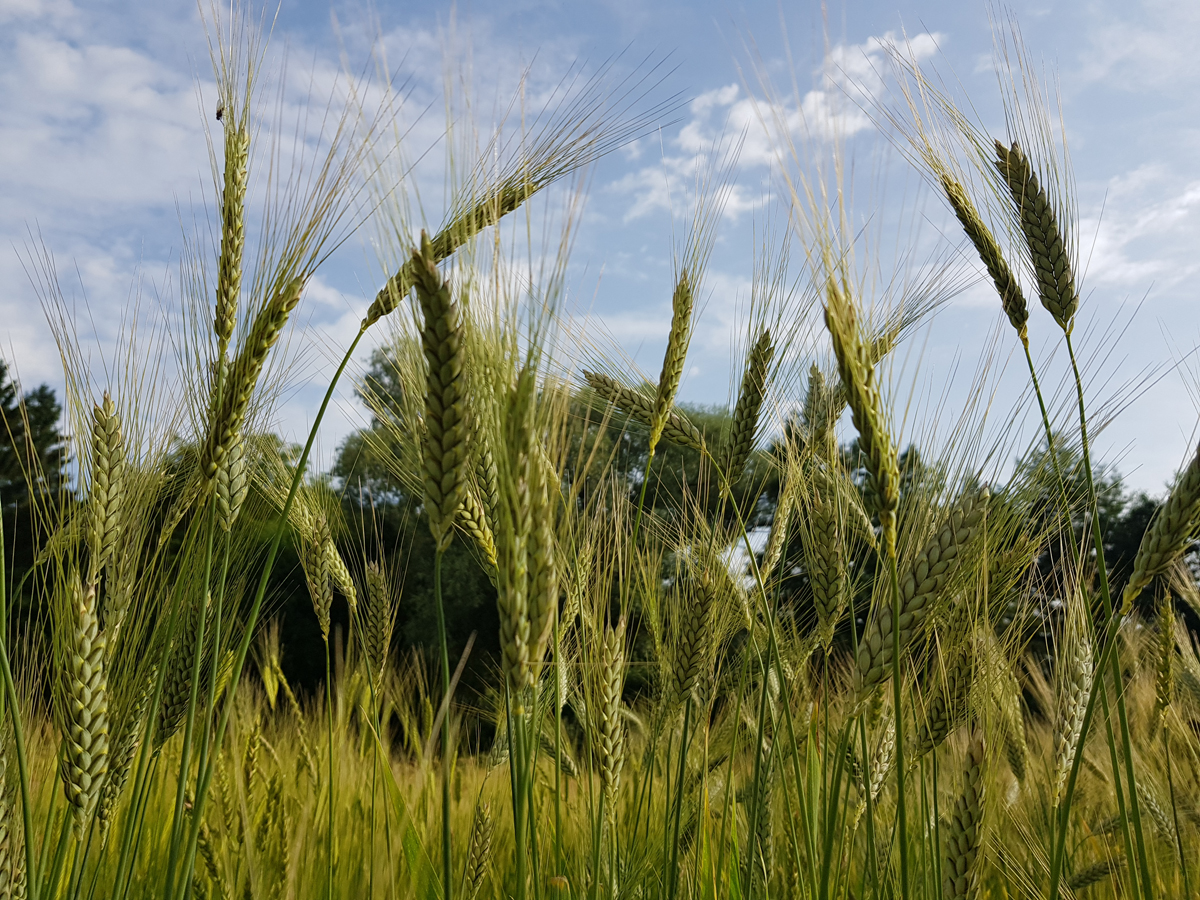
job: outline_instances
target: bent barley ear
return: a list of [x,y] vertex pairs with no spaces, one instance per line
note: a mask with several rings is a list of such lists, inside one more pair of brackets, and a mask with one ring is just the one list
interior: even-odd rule
[[[582,375],[599,397],[617,407],[644,425],[650,426],[654,419],[654,403],[639,392],[621,385],[614,379],[604,374],[585,370]],[[703,436],[697,427],[687,420],[675,409],[669,409],[663,424],[662,437],[679,446],[686,447],[703,453],[705,448]]]

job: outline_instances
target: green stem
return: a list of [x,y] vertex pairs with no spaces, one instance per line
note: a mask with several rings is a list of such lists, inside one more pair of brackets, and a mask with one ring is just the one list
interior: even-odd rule
[[328,825],[326,846],[327,868],[327,887],[326,894],[327,900],[332,900],[335,856],[335,789],[336,775],[334,745],[334,719],[332,693],[332,681],[328,635],[324,635],[326,707],[327,715],[327,738],[329,763],[328,782]]
[[434,575],[434,589],[441,660],[443,697],[446,706],[442,724],[441,796],[442,806],[442,856],[443,900],[452,900],[451,811],[450,782],[451,743],[450,671],[447,635],[442,590],[442,570],[444,549],[439,548],[435,554]]
[[683,791],[689,740],[689,729],[693,700],[689,694],[685,702],[683,725],[679,755],[678,772],[675,788],[675,798],[673,816],[673,836],[668,873],[668,900],[675,900],[678,881],[678,855],[683,799]]
[[894,715],[896,732],[895,745],[897,796],[897,824],[900,858],[901,890],[900,897],[905,900],[909,897],[909,873],[907,815],[905,791],[905,775],[900,650],[900,597],[897,562],[894,537],[890,542],[884,535],[888,550],[887,558],[892,597],[892,668]]
[[1183,847],[1175,789],[1174,788],[1168,723],[1164,721],[1162,727],[1162,737],[1164,748],[1169,795],[1172,808],[1172,812],[1175,829],[1176,845],[1185,887],[1184,896],[1193,896],[1190,886],[1189,871]]

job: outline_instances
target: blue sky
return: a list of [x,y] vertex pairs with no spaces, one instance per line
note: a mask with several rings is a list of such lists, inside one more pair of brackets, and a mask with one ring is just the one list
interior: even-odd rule
[[[286,0],[280,8],[270,59],[289,58],[282,96],[291,110],[310,87],[318,96],[345,60],[362,71],[372,42],[386,47],[390,64],[410,82],[410,108],[432,107],[408,134],[410,156],[436,143],[444,123],[440,101],[447,48],[471,86],[478,122],[484,126],[528,66],[531,95],[547,89],[572,64],[590,69],[623,50],[617,71],[648,55],[674,70],[655,96],[679,95],[681,103],[667,125],[593,166],[572,259],[569,293],[617,347],[647,372],[656,373],[670,314],[672,252],[687,227],[687,187],[709,141],[752,120],[764,93],[754,70],[760,65],[791,104],[793,84],[806,102],[832,96],[852,74],[869,97],[886,97],[881,41],[906,34],[973,105],[982,124],[1002,134],[988,6],[980,2],[852,2],[821,9],[817,3],[574,2],[335,4]],[[201,16],[192,2],[71,2],[67,0],[0,0],[0,342],[28,387],[45,380],[62,390],[60,360],[27,269],[31,234],[53,253],[67,294],[87,302],[74,323],[81,343],[91,350],[97,388],[129,298],[140,294],[144,311],[173,302],[183,235],[212,192],[205,130],[211,124],[212,77]],[[1097,440],[1102,457],[1118,466],[1131,486],[1156,493],[1187,456],[1200,409],[1200,366],[1190,352],[1200,341],[1196,248],[1200,245],[1200,5],[1156,0],[1133,2],[1013,3],[1029,52],[1057,75],[1075,178],[1081,252],[1086,259],[1079,332],[1097,406],[1153,367],[1179,363],[1129,403]],[[779,209],[767,201],[777,147],[752,126],[718,229],[682,400],[724,403],[752,275],[755,240]],[[350,239],[310,287],[302,311],[306,329],[292,340],[298,355],[276,426],[294,438],[306,431],[332,347],[344,346],[383,277],[367,227]],[[976,361],[986,350],[1001,315],[993,291],[978,283],[968,287],[902,349],[892,374],[897,398],[914,391],[931,410],[944,392],[948,410],[965,403]],[[961,245],[953,220],[870,123],[846,118],[847,154],[867,176],[875,227],[921,248]],[[321,440],[324,460],[363,415],[348,395],[341,398]],[[1000,380],[992,426],[1003,431],[1006,411],[1025,385],[1015,357]],[[1053,323],[1038,308],[1030,332],[1040,360],[1054,349]],[[443,175],[432,161],[421,170],[423,200],[435,210]],[[1003,355],[1017,349],[1010,333],[1001,335]],[[1060,373],[1061,352],[1047,370]]]

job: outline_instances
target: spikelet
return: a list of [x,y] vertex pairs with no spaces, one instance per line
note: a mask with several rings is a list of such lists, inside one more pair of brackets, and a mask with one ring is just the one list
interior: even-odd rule
[[[584,371],[585,379],[599,397],[619,408],[644,425],[650,426],[654,416],[654,403],[640,392],[624,386],[611,377],[596,372]],[[671,443],[701,452],[705,451],[702,433],[675,409],[669,409],[662,427],[662,437]]]
[[468,448],[467,407],[464,372],[466,357],[461,313],[448,284],[440,275],[429,237],[422,231],[421,246],[413,251],[414,283],[423,318],[422,343],[427,365],[424,419],[425,429],[422,444],[425,507],[437,550],[442,553],[453,539],[453,526],[466,485],[465,472]]
[[395,611],[390,584],[386,573],[380,563],[371,560],[366,566],[366,602],[364,606],[363,638],[365,659],[377,691],[381,683],[389,653],[395,618]]
[[1069,888],[1076,892],[1081,891],[1098,883],[1119,871],[1123,864],[1123,860],[1120,856],[1098,860],[1082,868],[1078,869],[1067,882]]
[[270,350],[277,341],[291,314],[300,299],[306,280],[305,276],[300,275],[276,285],[270,299],[255,319],[244,344],[229,370],[229,378],[200,453],[200,474],[207,483],[215,478],[222,462],[237,437],[241,434],[249,404]]
[[1155,702],[1151,720],[1152,734],[1163,724],[1170,703],[1174,688],[1175,624],[1174,603],[1170,593],[1165,591],[1160,600],[1155,639],[1156,662],[1155,681]]
[[683,371],[690,338],[693,295],[686,270],[680,276],[672,296],[672,320],[660,376],[649,423],[650,429],[649,445],[651,454],[662,436],[672,409]]
[[494,829],[494,822],[491,816],[490,807],[486,802],[482,802],[477,806],[473,820],[468,855],[465,883],[465,900],[476,900],[484,883],[490,863],[492,840]]
[[761,409],[765,395],[768,371],[774,354],[774,346],[769,329],[763,329],[748,354],[740,388],[723,456],[722,466],[729,484],[734,485],[740,480],[756,440]]
[[[191,683],[200,619],[198,605],[191,605],[188,609],[181,611],[175,637],[171,647],[161,695],[154,741],[155,752],[164,745],[185,722],[187,706],[190,700]],[[209,661],[203,659],[201,671],[201,684]]]
[[342,594],[345,598],[352,611],[357,609],[357,588],[342,556],[331,536],[325,535],[322,544],[322,552],[332,583]]
[[622,616],[616,627],[605,627],[601,640],[599,675],[599,730],[601,777],[605,800],[611,818],[614,814],[614,805],[624,761],[625,737],[620,708],[625,676],[625,620]]
[[[985,486],[961,501],[915,559],[909,571],[899,581],[899,644],[902,653],[925,620],[947,581],[955,571],[960,551],[973,540],[982,527],[990,494]],[[893,645],[891,604],[880,605],[865,628],[857,650],[858,682],[861,696],[866,689],[887,679],[891,672]]]
[[1092,689],[1093,669],[1092,646],[1088,627],[1081,614],[1077,612],[1058,656],[1057,688],[1058,694],[1058,716],[1056,724],[1054,745],[1055,773],[1053,786],[1056,805],[1063,798],[1075,754],[1082,749],[1078,747],[1088,697]]
[[492,573],[497,565],[497,554],[493,531],[488,522],[488,513],[470,488],[464,491],[458,517],[459,524],[472,539],[482,558],[486,568]]
[[245,220],[244,211],[247,181],[249,146],[249,133],[244,122],[234,122],[231,117],[224,126],[224,181],[222,195],[222,227],[218,274],[217,294],[214,318],[214,329],[218,339],[218,359],[224,358],[235,328],[242,277],[242,268],[245,239]]
[[826,293],[825,321],[831,337],[847,402],[851,410],[853,423],[859,435],[859,445],[866,460],[869,487],[876,504],[888,556],[895,555],[895,515],[899,500],[899,469],[895,447],[888,432],[881,400],[874,376],[874,360],[859,331],[852,303],[832,278],[828,281]]
[[218,467],[215,479],[215,492],[218,524],[224,533],[230,533],[249,492],[249,471],[247,463],[243,436],[239,433],[232,438],[227,452]]
[[19,838],[20,828],[16,820],[15,792],[11,790],[7,752],[7,735],[0,731],[0,900],[18,900],[23,897],[24,873],[24,848]]
[[499,487],[497,466],[492,449],[484,442],[478,452],[476,462],[476,479],[482,503],[485,524],[494,521],[499,501]]
[[81,839],[96,805],[107,770],[109,750],[107,685],[105,667],[105,636],[99,629],[95,585],[83,586],[75,575],[71,580],[72,634],[67,652],[64,692],[64,732],[60,767],[67,799],[72,809],[76,836]]
[[1015,140],[1008,149],[998,139],[995,143],[998,170],[1009,188],[1030,253],[1038,284],[1040,300],[1065,333],[1070,333],[1078,304],[1074,272],[1053,207],[1027,156]]
[[942,744],[951,733],[966,719],[968,708],[967,701],[976,669],[975,642],[969,638],[956,643],[943,667],[938,656],[931,661],[925,681],[934,685],[931,693],[919,718],[916,743],[916,755],[918,759]]
[[138,692],[113,740],[108,766],[108,774],[101,792],[97,813],[100,825],[102,842],[107,835],[117,803],[127,783],[133,761],[141,737],[154,680],[151,675]]
[[555,508],[547,482],[553,472],[545,465],[534,465],[535,488],[532,493],[533,519],[528,551],[529,563],[529,585],[528,602],[531,679],[536,683],[552,632],[554,620],[559,604],[559,574],[556,556],[555,523]]
[[1187,545],[1200,505],[1200,446],[1178,480],[1166,502],[1156,513],[1139,546],[1133,565],[1133,572],[1123,591],[1122,613],[1127,615],[1132,609],[1134,602],[1156,576],[1164,574],[1182,554]]
[[985,266],[1000,297],[1003,309],[1023,343],[1027,343],[1027,323],[1029,315],[1026,301],[1017,278],[1009,266],[996,240],[983,221],[962,185],[948,173],[943,171],[939,174],[942,187],[959,221]]
[[673,697],[682,702],[691,697],[701,679],[708,677],[712,623],[715,600],[715,594],[709,577],[705,574],[696,580],[692,602],[681,612],[676,638],[672,643],[674,654],[672,673]]
[[243,784],[247,798],[251,796],[259,773],[259,755],[262,743],[261,723],[256,715],[246,742],[243,754],[242,766]]
[[1155,829],[1164,840],[1174,843],[1176,837],[1176,833],[1172,817],[1159,799],[1157,794],[1143,776],[1136,780],[1136,791],[1140,807],[1147,812]]
[[964,767],[962,792],[956,799],[945,828],[944,897],[954,900],[962,900],[974,894],[976,883],[975,865],[979,851],[982,828],[984,797],[984,748],[982,736],[977,732],[972,737],[968,747]]
[[533,450],[534,374],[526,367],[521,372],[509,397],[505,418],[505,440],[508,457],[506,488],[502,495],[500,542],[498,547],[497,594],[503,674],[516,700],[517,708],[523,711],[523,694],[532,684],[530,660],[530,585],[529,544],[533,539],[533,514],[534,474],[531,460]]
[[87,532],[89,552],[88,584],[96,584],[102,571],[111,558],[120,536],[121,521],[120,517],[125,490],[124,480],[125,452],[120,417],[110,396],[106,390],[100,403],[93,406],[92,445],[92,481],[88,507],[88,528]]

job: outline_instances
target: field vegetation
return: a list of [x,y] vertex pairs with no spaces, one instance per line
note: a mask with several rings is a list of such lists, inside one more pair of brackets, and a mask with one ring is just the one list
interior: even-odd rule
[[[1200,520],[1200,455],[1190,455],[1163,503],[1129,499],[1093,456],[1089,436],[1110,413],[1081,374],[1075,326],[1086,318],[1068,160],[1042,85],[1012,31],[1000,39],[1007,133],[991,135],[895,48],[896,103],[869,111],[952,211],[1004,324],[961,410],[906,400],[891,363],[897,348],[962,286],[961,260],[894,271],[851,205],[838,144],[780,142],[780,227],[761,240],[727,410],[677,404],[731,163],[700,173],[690,223],[677,248],[670,333],[660,372],[647,378],[610,352],[565,301],[578,193],[555,215],[532,198],[660,121],[653,83],[600,75],[568,83],[548,108],[449,161],[453,190],[439,222],[386,173],[416,150],[396,145],[396,97],[352,85],[301,164],[284,165],[259,104],[263,38],[238,17],[211,25],[220,110],[213,136],[216,239],[189,239],[170,340],[180,375],[133,325],[101,384],[88,370],[49,253],[32,259],[66,371],[64,440],[53,395],[5,393],[4,513],[16,568],[0,579],[0,900],[78,898],[663,898],[1175,898],[1200,891],[1200,588],[1189,556]],[[284,384],[285,336],[322,261],[370,215],[383,219],[389,270],[332,380],[305,445],[291,448],[268,433]],[[309,464],[325,410],[365,335],[390,328],[356,389],[372,420],[344,444],[332,474],[312,475]],[[1029,387],[1015,410],[993,411],[989,398],[1011,350]],[[1030,334],[1054,334],[1071,365],[1061,385],[1030,350]],[[1037,424],[1032,446],[990,418]],[[763,128],[787,136],[771,117],[783,106],[762,101]]]

